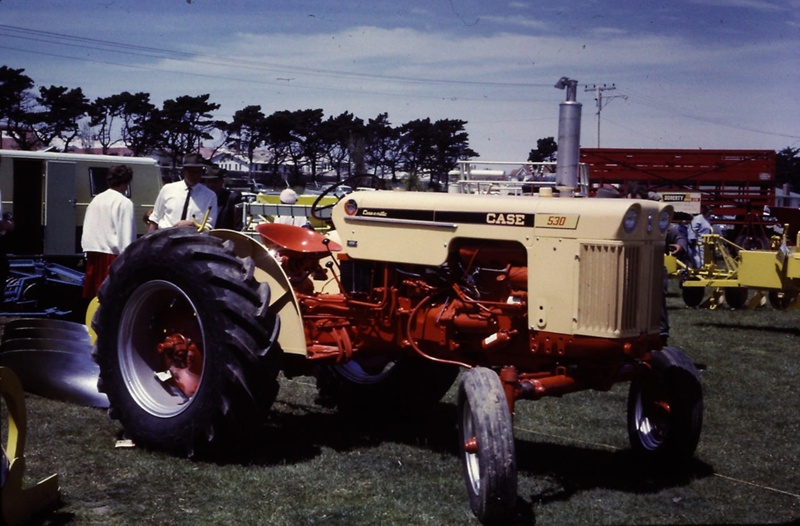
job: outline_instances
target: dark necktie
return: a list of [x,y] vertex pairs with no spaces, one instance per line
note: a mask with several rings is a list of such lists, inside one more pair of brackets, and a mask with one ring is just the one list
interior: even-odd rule
[[181,220],[185,220],[187,215],[188,208],[190,200],[191,192],[191,187],[187,187],[187,193],[182,212],[181,216]]

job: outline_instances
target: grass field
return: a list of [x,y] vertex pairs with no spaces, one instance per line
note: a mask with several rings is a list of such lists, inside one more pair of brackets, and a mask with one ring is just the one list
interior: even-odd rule
[[[265,425],[263,440],[247,464],[218,465],[175,458],[139,449],[114,449],[121,428],[101,411],[28,396],[29,435],[26,450],[28,484],[57,471],[61,483],[62,505],[44,520],[44,524],[295,524],[299,525],[420,524],[451,525],[476,523],[469,508],[456,449],[454,390],[429,414],[414,423],[384,418],[381,424],[366,415],[362,421],[347,420],[314,403],[315,389],[313,379],[282,380],[282,388],[271,418]],[[605,393],[587,392],[517,404],[516,433],[519,475],[518,524],[797,524],[800,517],[800,412],[797,398],[800,387],[800,311],[779,312],[768,307],[752,310],[692,310],[684,308],[679,296],[669,296],[673,344],[683,348],[702,369],[706,409],[703,433],[695,461],[677,473],[654,472],[636,463],[629,452],[625,423],[626,383]]]

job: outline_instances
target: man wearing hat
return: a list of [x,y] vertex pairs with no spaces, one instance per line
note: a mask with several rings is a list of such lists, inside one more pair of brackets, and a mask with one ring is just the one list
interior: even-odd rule
[[237,204],[242,202],[242,195],[239,191],[226,188],[224,185],[224,176],[228,171],[212,164],[206,168],[205,173],[202,178],[202,183],[216,194],[218,207],[218,213],[216,221],[215,228],[238,230],[243,230],[243,223],[241,209],[236,207]]
[[208,164],[199,154],[191,154],[184,157],[181,173],[182,180],[172,183],[165,184],[161,189],[155,203],[153,211],[149,217],[149,230],[153,231],[159,228],[166,228],[174,226],[189,226],[196,222],[201,224],[205,218],[207,226],[214,227],[217,216],[217,198],[215,193],[200,182]]

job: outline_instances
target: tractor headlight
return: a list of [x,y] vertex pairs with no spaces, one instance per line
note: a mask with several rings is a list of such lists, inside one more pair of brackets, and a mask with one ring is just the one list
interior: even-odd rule
[[626,233],[631,233],[635,229],[638,221],[639,215],[639,206],[631,206],[626,212],[623,219],[623,227]]
[[352,216],[356,214],[358,210],[358,206],[357,202],[353,199],[348,199],[344,206],[344,210],[347,215]]
[[660,233],[664,234],[666,232],[670,222],[671,216],[669,209],[664,209],[659,213],[658,226]]

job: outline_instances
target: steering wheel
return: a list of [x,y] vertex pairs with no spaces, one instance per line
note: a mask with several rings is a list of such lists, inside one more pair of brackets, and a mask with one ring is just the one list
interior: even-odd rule
[[[321,214],[322,212],[333,208],[347,193],[336,194],[336,190],[344,186],[356,186],[355,183],[366,178],[374,180],[374,185],[376,189],[382,187],[383,180],[374,175],[367,174],[365,175],[355,175],[331,185],[319,194],[312,204],[310,213],[313,218],[320,221],[328,221],[331,217],[323,217]],[[319,204],[327,195],[337,195],[338,199],[332,203],[324,205]]]

